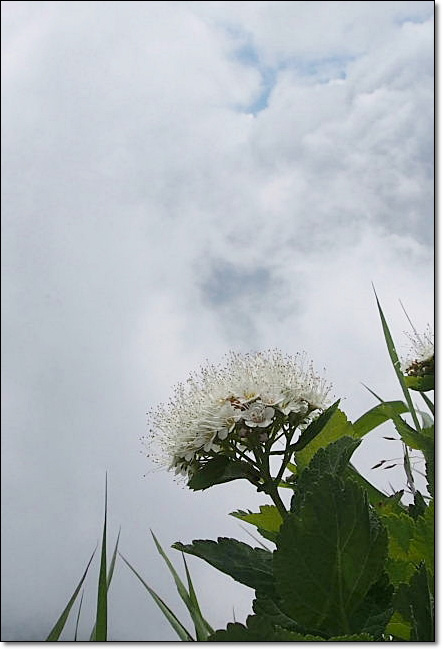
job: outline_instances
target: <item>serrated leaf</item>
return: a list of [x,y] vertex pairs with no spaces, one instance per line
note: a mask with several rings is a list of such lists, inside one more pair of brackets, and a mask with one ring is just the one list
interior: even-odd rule
[[296,513],[302,505],[305,493],[316,480],[322,475],[327,474],[340,476],[344,473],[349,464],[349,460],[361,441],[352,438],[348,436],[344,436],[317,451],[311,460],[309,466],[302,470],[294,486],[294,495],[291,501],[291,510]]
[[415,521],[407,514],[403,513],[399,514],[390,513],[382,516],[382,520],[388,531],[389,543],[389,554],[396,558],[404,559],[408,559],[409,546],[415,530]]
[[333,642],[340,641],[350,642],[369,641],[375,641],[374,637],[367,633],[362,633],[358,634],[346,635],[330,637],[327,641]]
[[355,439],[355,437],[352,425],[347,419],[345,414],[340,410],[337,409],[322,428],[320,432],[305,446],[300,450],[295,449],[295,457],[299,472],[303,469],[308,466],[311,460],[320,448],[326,447],[331,443],[336,441],[340,438],[347,436]]
[[261,531],[278,533],[283,520],[281,515],[276,506],[272,505],[259,506],[260,513],[255,513],[242,511],[240,510],[230,513],[230,515],[255,526]]
[[309,468],[322,474],[327,473],[338,476],[343,474],[354,452],[360,444],[362,440],[356,440],[349,436],[344,436],[331,443],[325,448],[320,448],[314,456],[309,464]]
[[319,636],[305,635],[272,625],[269,620],[255,615],[247,617],[246,626],[239,623],[228,623],[226,630],[218,630],[207,640],[222,642],[250,642],[303,641],[324,641],[325,639]]
[[415,520],[410,516],[406,514],[397,515],[392,513],[381,518],[387,528],[389,540],[389,556],[387,564],[387,570],[393,583],[397,585],[408,582],[414,573],[417,565],[424,560],[427,568],[433,576],[434,568],[434,510],[433,503],[427,508],[424,514]]
[[356,436],[361,437],[390,419],[393,411],[399,415],[409,410],[405,403],[399,400],[400,401],[395,401],[385,402],[374,407],[368,411],[352,424]]
[[434,612],[434,605],[431,591],[430,578],[423,562],[421,563],[417,571],[411,579],[409,593],[411,604],[413,630],[411,636],[412,641],[435,641]]
[[434,558],[435,554],[434,549],[434,527],[435,523],[434,506],[434,501],[432,500],[426,509],[424,515],[417,519],[413,537],[410,543],[410,556],[417,565],[420,561],[424,561],[427,569],[432,577],[434,574]]
[[352,629],[364,633],[370,634],[374,640],[378,641],[383,639],[383,634],[393,612],[393,599],[394,589],[386,572],[383,572],[379,579],[371,586],[363,601],[356,612],[353,613],[351,625]]
[[209,460],[204,466],[193,474],[188,483],[187,486],[195,491],[204,490],[216,484],[220,484],[238,479],[246,479],[256,484],[260,478],[259,473],[254,470],[249,464],[243,461],[233,460],[225,456],[218,456],[213,459]]
[[219,537],[216,542],[211,540],[194,540],[191,544],[187,545],[177,542],[171,546],[176,549],[203,559],[220,571],[225,573],[246,586],[272,594],[273,588],[272,553],[260,548],[254,548],[235,539]]
[[409,640],[414,641],[434,641],[435,634],[434,623],[434,606],[433,597],[431,592],[432,580],[428,574],[424,563],[421,563],[408,584],[400,584],[396,593],[394,602],[396,611],[401,617],[411,625],[411,632]]
[[296,621],[285,614],[281,609],[281,600],[276,596],[272,598],[265,594],[260,592],[256,592],[256,597],[253,602],[253,611],[260,617],[268,619],[271,624],[275,626],[277,625],[295,632],[305,633],[305,631]]
[[281,597],[283,611],[305,628],[330,636],[359,632],[351,627],[353,615],[365,598],[371,585],[380,577],[387,554],[387,536],[386,531],[374,514],[370,514],[366,498],[362,490],[352,481],[343,482],[336,477],[325,475],[318,480],[312,492],[308,492],[298,515],[289,513],[280,530],[277,549],[274,553],[274,569],[277,593]]

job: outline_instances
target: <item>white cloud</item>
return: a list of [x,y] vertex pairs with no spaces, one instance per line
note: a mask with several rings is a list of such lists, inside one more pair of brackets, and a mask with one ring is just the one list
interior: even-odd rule
[[[226,512],[263,501],[245,485],[221,486],[200,496],[178,488],[167,475],[150,473],[150,464],[139,452],[147,408],[167,399],[171,387],[208,358],[217,362],[229,348],[280,347],[291,353],[305,348],[320,368],[325,364],[352,418],[374,404],[358,383],[362,380],[388,398],[398,395],[383,344],[371,286],[374,281],[398,340],[407,324],[396,299],[401,298],[420,330],[432,319],[433,63],[433,2],[161,2],[4,2],[3,184],[4,454],[4,607],[5,638],[38,637],[48,631],[68,598],[99,532],[104,471],[110,470],[112,531],[123,523],[124,552],[166,598],[176,603],[174,591],[144,534],[151,526],[166,546],[177,539],[244,534]],[[113,638],[174,638],[152,604],[138,605],[144,596],[120,569],[115,579]],[[209,612],[219,627],[232,618],[231,603],[238,594],[237,619],[247,614],[251,595],[196,562],[192,565],[202,594],[209,599],[216,580],[220,597]],[[22,592],[24,575],[33,577],[32,595]],[[123,610],[131,599],[132,618]]]

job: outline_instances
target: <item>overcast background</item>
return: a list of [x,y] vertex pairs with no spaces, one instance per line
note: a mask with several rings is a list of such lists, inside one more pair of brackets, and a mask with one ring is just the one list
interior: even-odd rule
[[[108,474],[110,549],[122,525],[121,550],[175,611],[183,612],[171,580],[148,535],[151,527],[167,549],[176,540],[233,536],[253,543],[229,512],[265,502],[242,480],[196,494],[177,484],[169,473],[154,471],[139,441],[146,432],[146,410],[170,396],[172,386],[208,359],[219,362],[228,348],[243,351],[277,347],[290,354],[305,349],[319,371],[324,367],[351,420],[376,404],[361,381],[389,400],[400,397],[385,349],[371,286],[374,282],[401,352],[407,350],[407,322],[397,299],[401,299],[419,331],[433,318],[433,2],[3,2],[3,248],[2,640],[45,639],[69,598],[101,533],[105,470]],[[125,565],[118,563],[110,593],[109,634],[112,640],[175,640],[175,634]],[[191,557],[190,564],[206,617],[216,628],[247,617],[254,593]],[[381,429],[355,453],[354,462],[382,489],[404,486],[403,472],[369,469],[376,460],[399,456],[399,447],[381,440]],[[90,636],[98,561],[88,579],[79,638]],[[169,553],[180,564],[180,554]]]

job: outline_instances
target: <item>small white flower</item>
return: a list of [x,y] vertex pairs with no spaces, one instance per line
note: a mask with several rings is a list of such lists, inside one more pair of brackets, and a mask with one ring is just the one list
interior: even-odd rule
[[242,413],[242,417],[246,425],[250,427],[265,427],[269,426],[272,422],[275,412],[274,408],[266,406],[262,403],[253,403],[247,410]]
[[285,399],[279,408],[286,416],[290,413],[299,413],[300,415],[304,415],[308,412],[309,408],[309,403],[304,399],[297,399],[290,396]]

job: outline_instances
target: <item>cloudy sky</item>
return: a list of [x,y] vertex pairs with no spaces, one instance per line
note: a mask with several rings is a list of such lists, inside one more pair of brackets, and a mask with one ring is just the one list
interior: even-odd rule
[[[374,282],[401,351],[408,324],[399,304],[400,298],[420,331],[433,317],[433,2],[357,2],[246,2],[16,1],[3,3],[3,208],[2,249],[3,525],[2,640],[38,640],[45,638],[70,596],[101,533],[105,470],[109,478],[109,530],[111,543],[122,525],[121,550],[157,591],[180,613],[179,599],[148,535],[151,527],[166,548],[175,541],[230,536],[251,541],[228,512],[264,502],[242,481],[194,494],[154,468],[144,454],[140,439],[146,432],[146,410],[169,397],[172,386],[209,359],[218,362],[229,349],[244,351],[275,347],[291,354],[304,349],[320,371],[324,367],[351,420],[376,404],[361,381],[389,400],[399,394],[389,365],[371,287]],[[119,564],[110,593],[110,637],[115,640],[175,640],[175,634],[125,566]],[[215,628],[248,615],[253,594],[192,557],[190,563],[206,616]],[[403,487],[403,474],[369,470],[374,460],[399,455],[377,432],[355,453],[354,462],[381,488]],[[91,626],[97,563],[93,564],[79,634],[86,639]]]

